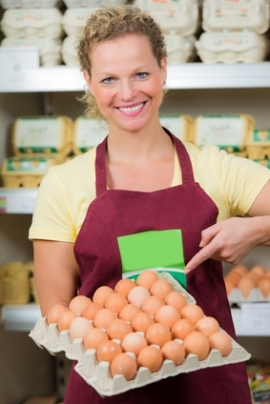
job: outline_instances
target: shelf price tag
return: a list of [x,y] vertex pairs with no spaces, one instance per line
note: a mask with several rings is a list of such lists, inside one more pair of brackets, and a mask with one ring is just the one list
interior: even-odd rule
[[242,311],[241,330],[243,335],[251,335],[266,336],[270,336],[270,303],[264,302],[258,303],[243,303],[241,306]]
[[35,69],[39,67],[39,51],[37,47],[2,47],[0,50],[0,70],[2,70],[9,73],[17,74],[24,70]]

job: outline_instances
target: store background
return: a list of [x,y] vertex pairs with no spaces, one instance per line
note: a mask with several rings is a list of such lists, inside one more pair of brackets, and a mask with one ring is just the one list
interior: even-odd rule
[[[256,128],[270,129],[270,63],[268,55],[262,65],[267,66],[269,73],[264,76],[263,83],[253,85],[246,76],[246,83],[239,85],[226,85],[226,78],[229,83],[231,78],[226,71],[226,66],[230,69],[232,65],[224,64],[224,77],[220,77],[220,83],[214,87],[209,76],[205,77],[199,69],[202,63],[197,56],[194,62],[196,80],[200,77],[198,89],[192,85],[179,85],[175,90],[174,85],[168,78],[168,85],[170,89],[161,108],[161,114],[189,115],[195,119],[198,115],[209,114],[248,114],[254,117],[256,124]],[[56,357],[51,356],[44,350],[39,349],[28,336],[28,331],[10,331],[3,320],[0,325],[0,404],[20,404],[29,396],[63,394],[69,363],[61,354]],[[7,157],[12,156],[11,140],[12,128],[15,119],[19,116],[52,114],[57,115],[67,115],[74,120],[83,114],[83,106],[75,99],[81,92],[82,88],[71,91],[25,91],[21,92],[20,88],[22,83],[13,83],[9,91],[2,86],[3,80],[3,75],[9,75],[0,68],[1,79],[0,84],[0,164]],[[10,261],[18,261],[27,262],[32,260],[32,244],[27,238],[28,231],[31,221],[31,214],[0,214],[0,265]],[[270,330],[268,336],[258,337],[255,331],[254,336],[240,336],[237,341],[246,348],[255,359],[270,360],[269,336]],[[250,267],[256,264],[260,264],[270,269],[269,249],[261,248],[256,248],[242,261]],[[187,70],[182,70],[179,64],[179,80],[183,79],[180,74],[186,74]],[[240,66],[244,77],[246,65],[242,62]],[[224,274],[230,269],[230,265],[224,265]],[[5,10],[0,7],[0,13],[1,19]],[[259,72],[258,66],[254,65],[254,71]],[[62,7],[63,13],[66,7]],[[62,80],[65,81],[65,73]]]

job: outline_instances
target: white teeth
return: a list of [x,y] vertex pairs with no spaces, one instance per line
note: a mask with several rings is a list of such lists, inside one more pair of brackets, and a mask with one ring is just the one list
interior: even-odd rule
[[124,107],[118,109],[123,112],[128,114],[129,113],[135,112],[142,108],[143,104],[143,103],[140,104],[136,106],[130,107]]

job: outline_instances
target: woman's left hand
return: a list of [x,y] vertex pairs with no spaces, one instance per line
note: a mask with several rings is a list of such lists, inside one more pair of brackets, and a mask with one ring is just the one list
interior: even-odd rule
[[[251,249],[257,245],[268,245],[269,236],[270,216],[261,216],[259,217],[251,217],[247,218],[237,217],[231,218],[217,223],[203,231],[201,241],[199,246],[201,249],[187,264],[185,268],[186,273],[190,272],[207,259],[211,258],[233,264],[238,263]],[[268,233],[268,237],[264,236]]]

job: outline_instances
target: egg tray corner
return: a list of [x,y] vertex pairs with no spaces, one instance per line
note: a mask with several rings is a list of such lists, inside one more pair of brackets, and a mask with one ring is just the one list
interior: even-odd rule
[[[71,339],[69,331],[66,330],[59,332],[56,324],[52,324],[48,325],[46,318],[44,317],[38,320],[34,328],[29,335],[36,344],[41,348],[45,348],[50,354],[55,355],[63,350],[68,359],[77,361],[75,369],[78,374],[102,396],[111,396],[155,382],[165,378],[202,369],[209,367],[214,367],[236,363],[245,361],[250,359],[250,354],[234,340],[232,338],[232,350],[228,356],[222,357],[220,351],[212,349],[205,360],[199,361],[198,357],[193,354],[189,354],[181,365],[177,366],[170,360],[165,360],[158,372],[152,373],[145,367],[140,367],[134,379],[128,382],[122,375],[117,375],[112,378],[110,372],[110,364],[107,362],[97,362],[96,355],[96,351],[92,349],[85,350],[82,338]],[[187,300],[188,304],[196,304],[195,300],[169,273],[158,273],[160,278],[165,279],[172,283],[174,289],[179,291],[184,294]]]

